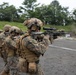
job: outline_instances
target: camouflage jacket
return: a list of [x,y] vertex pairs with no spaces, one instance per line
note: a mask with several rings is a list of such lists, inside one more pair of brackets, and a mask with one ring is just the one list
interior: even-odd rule
[[9,35],[5,40],[2,45],[2,48],[5,52],[6,50],[7,56],[11,56],[15,55],[16,51],[16,43],[15,39],[11,39]]
[[[7,33],[3,32],[1,33],[0,34],[0,55],[3,59],[4,57],[4,52],[5,54],[4,50],[2,49],[2,44],[7,36],[8,36]],[[3,47],[4,48],[6,46]]]
[[[20,43],[19,47],[21,47],[17,49],[20,50],[20,55],[21,57],[26,59],[26,60],[31,61],[34,62],[32,61],[37,61],[40,55],[43,55],[46,51],[48,47],[49,43],[49,39],[46,38],[48,37],[44,37],[42,42],[38,42],[30,36],[27,34],[23,35],[25,36],[21,36]],[[18,42],[18,44],[19,44],[19,43]]]

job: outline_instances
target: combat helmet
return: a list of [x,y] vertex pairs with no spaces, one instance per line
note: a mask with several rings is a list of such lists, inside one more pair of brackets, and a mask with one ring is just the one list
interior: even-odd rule
[[43,23],[40,19],[34,18],[32,18],[24,21],[24,25],[28,27],[29,28],[33,27],[31,26],[34,25],[35,25],[39,27],[40,29],[43,25]]
[[20,34],[21,32],[20,28],[16,27],[17,26],[12,26],[9,31],[10,35],[12,33],[16,34]]
[[9,32],[9,30],[11,27],[11,25],[7,24],[3,27],[3,29],[5,32]]

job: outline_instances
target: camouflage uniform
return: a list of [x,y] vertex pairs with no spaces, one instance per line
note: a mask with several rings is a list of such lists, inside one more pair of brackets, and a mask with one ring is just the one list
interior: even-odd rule
[[[32,38],[31,33],[31,31],[25,34],[26,35],[21,36],[19,42],[18,43],[19,47],[18,45],[18,51],[19,55],[22,59],[23,60],[19,61],[19,66],[21,67],[22,65],[25,71],[26,75],[43,75],[43,71],[42,73],[39,63],[39,61],[40,55],[44,55],[44,52],[45,54],[47,47],[48,49],[49,41],[49,40],[47,36],[44,36],[42,41],[40,42]],[[37,31],[41,29],[40,28],[39,28],[42,23],[39,19],[35,18],[31,18],[33,19],[30,19],[23,23],[26,25],[28,25],[28,29],[29,29],[31,25],[39,25],[39,26],[39,27],[37,27],[38,28],[40,29],[37,30]],[[31,24],[32,23],[34,24]]]
[[6,38],[3,44],[3,46],[7,47],[3,50],[5,50],[7,54],[7,63],[4,69],[1,73],[0,75],[19,75],[18,72],[17,66],[18,60],[16,53],[16,49],[17,51],[16,46],[16,39],[18,38],[20,30],[18,27],[12,26],[9,31],[10,35]]
[[4,30],[0,30],[0,33],[4,32],[2,31]]
[[[6,58],[7,60],[6,53],[2,48],[2,44],[7,36],[9,35],[9,29],[12,27],[9,25],[5,25],[3,29],[3,31],[4,32],[0,33],[0,55],[3,59],[6,64],[7,61]],[[5,46],[4,45],[4,47],[5,47]]]

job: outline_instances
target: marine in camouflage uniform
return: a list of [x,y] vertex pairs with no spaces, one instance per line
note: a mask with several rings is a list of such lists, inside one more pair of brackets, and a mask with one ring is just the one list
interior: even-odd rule
[[17,66],[18,60],[16,53],[17,48],[16,47],[16,41],[20,33],[20,29],[18,27],[12,26],[9,31],[10,35],[6,38],[3,44],[3,46],[7,47],[4,49],[7,54],[7,64],[6,64],[4,69],[1,73],[0,75],[19,75],[18,72]]
[[36,18],[32,18],[30,19],[25,21],[24,24],[25,25],[27,26],[28,30],[27,34],[26,32],[25,35],[21,36],[19,41],[18,44],[19,45],[18,48],[18,52],[20,57],[18,66],[21,70],[21,73],[23,69],[23,73],[25,70],[26,75],[43,75],[43,73],[40,67],[39,63],[39,59],[42,54],[43,56],[46,51],[48,47],[49,43],[49,38],[48,40],[49,36],[48,35],[44,36],[43,37],[42,41],[38,42],[40,41],[34,39],[31,35],[32,35],[32,32],[40,32],[41,26],[44,24],[41,22],[42,21]]
[[[6,53],[2,48],[2,44],[7,36],[9,35],[9,29],[12,27],[10,25],[6,24],[3,28],[3,30],[0,34],[0,55],[3,59],[6,65],[7,60],[5,59],[7,59],[6,54]],[[5,46],[4,45],[4,47],[5,47]]]

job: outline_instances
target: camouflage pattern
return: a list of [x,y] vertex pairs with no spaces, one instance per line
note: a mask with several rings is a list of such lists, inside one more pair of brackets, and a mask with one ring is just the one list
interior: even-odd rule
[[[20,75],[18,74],[18,68],[17,68],[18,58],[16,54],[16,50],[18,49],[16,48],[16,40],[18,35],[16,36],[16,32],[14,32],[15,29],[17,31],[16,27],[14,28],[11,27],[9,31],[10,32],[10,35],[5,40],[2,46],[4,47],[5,46],[5,49],[4,49],[7,54],[7,64],[5,65],[5,68],[3,73],[0,73],[3,74],[4,72],[6,72],[6,74],[9,72],[10,75]],[[10,32],[11,30],[13,31],[13,33]],[[12,29],[11,28],[12,28]],[[13,29],[13,30],[12,29]],[[17,32],[18,33],[18,32]],[[14,36],[13,35],[14,35]]]
[[45,53],[47,46],[48,48],[49,42],[48,44],[49,41],[47,37],[45,35],[42,42],[39,42],[34,39],[33,40],[31,36],[29,36],[25,38],[22,40],[22,42],[24,46],[25,47],[36,54],[36,55],[40,56],[38,55],[43,55]]
[[9,29],[12,27],[9,25],[5,25],[3,28],[3,30],[1,34],[0,35],[0,46],[1,46],[6,37],[9,35]]
[[[20,58],[19,59],[18,67],[24,70],[25,68],[26,72],[25,70],[26,75],[43,75],[43,73],[40,68],[39,63],[39,59],[42,54],[43,56],[46,51],[48,47],[49,43],[49,36],[47,36],[47,35],[43,37],[42,41],[39,41],[35,39],[31,36],[31,34],[33,31],[34,29],[34,32],[39,32],[41,28],[42,24],[43,25],[42,21],[36,18],[32,18],[30,19],[29,19],[25,21],[24,20],[24,25],[27,26],[28,30],[28,32],[24,34],[24,35],[20,37],[18,42],[17,43],[17,54],[18,54]],[[27,64],[24,64],[25,63]]]
[[[6,75],[6,74],[9,75],[7,74],[12,75],[19,75],[18,72],[19,72],[17,67],[16,66],[18,62],[18,61],[17,57],[11,56],[12,57],[8,57],[7,62],[8,62],[5,66],[3,71],[5,72],[1,72],[1,74],[0,75]],[[3,74],[3,73],[4,73],[5,74]]]
[[2,46],[2,42],[4,41],[7,36],[6,34],[5,36],[5,32],[1,32],[3,33],[0,33],[0,46]]
[[[4,49],[7,54],[7,64],[5,65],[5,69],[3,69],[7,72],[11,72],[16,68],[17,62],[18,61],[15,53],[16,49],[16,44],[14,40],[16,39],[11,39],[9,35],[5,40],[3,44],[3,47],[4,45],[6,49]],[[12,75],[12,74],[11,73],[11,75]]]
[[[6,52],[4,51],[2,47],[2,43],[3,43],[6,37],[8,37],[9,33],[9,29],[12,27],[9,25],[5,25],[3,29],[5,30],[1,33],[0,34],[0,55],[3,59],[6,65],[7,60],[5,59],[7,59],[6,56]],[[4,47],[5,47],[5,46],[4,45]]]
[[24,25],[28,27],[28,28],[32,26],[30,25],[33,25],[37,23],[37,26],[41,26],[39,27],[43,26],[43,25],[42,21],[36,18],[32,18],[24,21]]
[[3,30],[6,32],[8,32],[11,27],[11,25],[7,24],[3,27]]
[[[22,35],[21,38],[19,42],[20,42],[20,46],[18,42],[18,44],[20,48],[18,48],[19,54],[20,57],[24,59],[25,59],[25,63],[27,63],[27,65],[25,69],[27,69],[26,73],[28,74],[29,73],[31,75],[31,73],[28,72],[28,64],[32,62],[35,62],[37,64],[36,67],[38,65],[39,61],[40,54],[41,55],[42,55],[46,52],[46,48],[47,49],[49,44],[49,40],[47,36],[44,37],[42,42],[39,42],[34,39],[30,36],[28,36],[30,35],[26,33],[23,37]],[[38,74],[38,70],[35,74],[32,74],[33,75],[37,75]],[[19,62],[20,62],[20,61],[19,60]],[[22,64],[23,64],[23,63],[22,62]],[[37,67],[37,69],[38,69],[38,68]],[[42,75],[42,74],[41,73],[41,75]]]
[[[37,70],[37,75],[44,75],[43,71],[39,63],[37,66],[38,72]],[[35,75],[36,75],[36,74],[35,73]]]
[[26,60],[23,58],[19,57],[19,59],[18,57],[19,61],[17,65],[18,68],[20,72],[26,72],[27,71],[27,67],[26,69],[27,65]]
[[17,26],[12,26],[9,31],[9,33],[15,32],[14,33],[14,34],[17,33],[21,33],[21,32],[20,28],[16,27]]
[[[2,49],[4,46],[4,49],[7,55],[7,64],[6,64],[4,69],[1,73],[0,75],[19,75],[21,73],[25,73],[25,75],[44,75],[42,70],[41,69],[40,65],[39,64],[39,59],[41,55],[43,56],[47,49],[49,45],[49,36],[47,35],[42,37],[44,38],[40,41],[37,40],[32,37],[30,31],[31,33],[31,29],[29,30],[28,31],[28,32],[21,36],[18,35],[20,35],[19,33],[21,32],[20,29],[14,26],[10,28],[9,32],[9,36],[7,37],[2,45]],[[41,22],[42,21],[36,18],[32,18],[24,22],[24,26],[25,24],[28,28],[32,26],[32,25],[37,27],[39,28],[32,27],[34,28],[36,29],[34,30],[35,32],[37,28],[38,33],[41,28],[41,26],[44,24]]]

